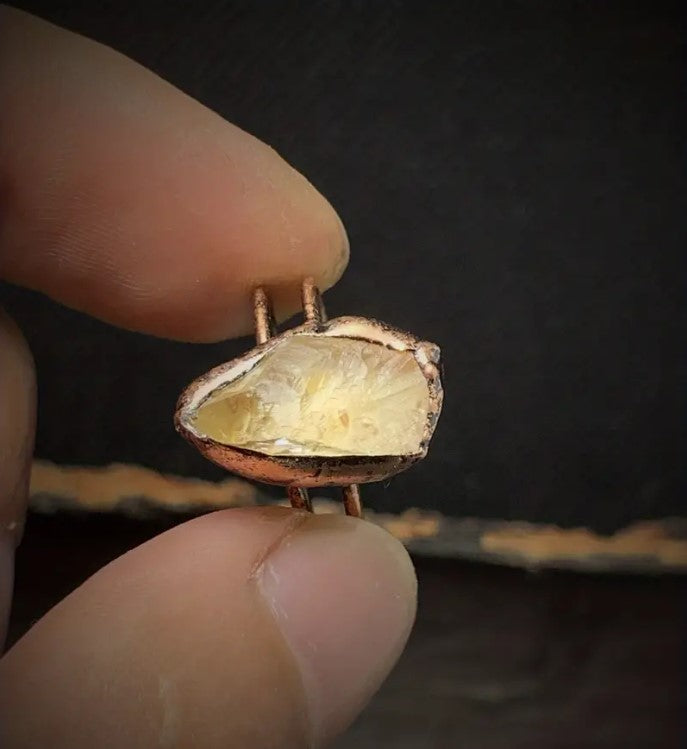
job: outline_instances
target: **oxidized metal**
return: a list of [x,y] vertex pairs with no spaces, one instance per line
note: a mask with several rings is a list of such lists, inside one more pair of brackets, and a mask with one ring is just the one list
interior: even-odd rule
[[[306,322],[277,336],[269,297],[263,288],[254,291],[254,306],[257,347],[237,359],[220,365],[194,381],[185,389],[179,399],[175,415],[175,425],[178,431],[207,458],[228,470],[253,480],[286,486],[292,506],[312,511],[307,487],[344,486],[344,505],[347,514],[357,516],[361,514],[360,498],[357,484],[384,480],[406,469],[425,456],[441,410],[443,394],[439,369],[440,350],[437,346],[375,320],[357,317],[341,317],[327,322],[320,295],[312,279],[303,282],[302,297]],[[356,339],[412,354],[425,378],[429,394],[429,408],[419,450],[409,455],[347,455],[343,456],[269,455],[244,448],[221,443],[193,430],[192,417],[198,407],[214,392],[224,376],[234,371],[234,380],[252,368],[281,341],[290,336],[312,336]]]

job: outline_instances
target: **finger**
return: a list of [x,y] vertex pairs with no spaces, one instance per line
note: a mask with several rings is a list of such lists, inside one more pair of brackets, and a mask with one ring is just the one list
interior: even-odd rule
[[320,746],[347,725],[374,692],[400,653],[414,619],[416,586],[412,567],[404,548],[384,530],[355,519],[265,508],[222,511],[179,526],[108,565],[45,616],[0,662],[0,745],[9,749],[26,746],[127,748],[134,747],[297,747]]
[[4,641],[12,588],[14,551],[22,532],[28,490],[29,472],[32,453],[35,416],[35,379],[32,359],[21,333],[8,317],[0,309],[0,649]]
[[348,246],[340,220],[324,198],[270,148],[232,125],[132,61],[106,47],[9,8],[0,8],[0,207],[0,275],[115,324],[156,334],[192,340],[220,339],[250,329],[249,290],[259,283],[272,287],[278,314],[287,315],[298,307],[298,281],[312,274],[324,289],[336,282],[347,262]]

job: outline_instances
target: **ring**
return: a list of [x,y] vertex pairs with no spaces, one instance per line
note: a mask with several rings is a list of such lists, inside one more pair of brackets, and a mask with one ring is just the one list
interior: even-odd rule
[[307,489],[314,487],[342,486],[345,514],[360,517],[362,513],[358,484],[386,480],[425,457],[440,413],[443,399],[439,346],[372,319],[350,316],[327,320],[321,297],[312,277],[302,283],[303,324],[278,334],[268,293],[260,286],[253,293],[257,346],[241,357],[217,366],[188,385],[179,398],[174,418],[177,431],[211,461],[250,480],[285,486],[292,506],[313,512]]

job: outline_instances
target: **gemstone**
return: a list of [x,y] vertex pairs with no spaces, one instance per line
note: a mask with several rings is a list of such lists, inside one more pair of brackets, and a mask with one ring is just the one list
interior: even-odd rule
[[412,455],[420,451],[430,409],[429,385],[412,351],[393,349],[379,343],[343,337],[308,335],[295,335],[283,338],[248,370],[226,383],[219,383],[195,409],[190,420],[195,433],[225,445],[247,449],[271,456],[371,456]]

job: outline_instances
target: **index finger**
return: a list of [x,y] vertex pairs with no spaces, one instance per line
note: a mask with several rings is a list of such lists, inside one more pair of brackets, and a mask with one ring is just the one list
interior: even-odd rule
[[348,243],[340,220],[327,201],[299,174],[266,145],[232,125],[131,60],[99,44],[10,8],[0,10],[0,276],[112,323],[161,336],[193,340],[215,340],[246,332],[251,326],[250,289],[261,283],[271,288],[278,314],[283,316],[297,309],[299,279],[312,274],[323,289],[335,283],[348,261]]

